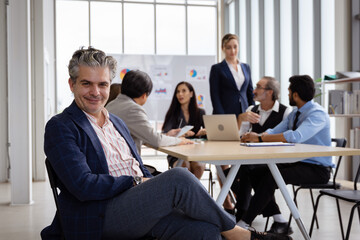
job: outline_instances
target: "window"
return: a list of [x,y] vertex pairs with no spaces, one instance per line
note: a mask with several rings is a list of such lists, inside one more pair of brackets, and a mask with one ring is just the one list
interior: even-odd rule
[[101,49],[106,52],[111,53],[117,53],[122,52],[122,45],[123,47],[122,38],[122,3],[98,2],[91,2],[90,7],[91,13],[90,11],[91,20],[90,18],[91,36],[90,34],[91,43],[90,44],[96,48]]
[[228,14],[229,32],[230,33],[236,34],[235,27],[235,1],[232,1],[229,5],[228,10],[229,16]]
[[149,4],[124,3],[124,8],[124,53],[129,54],[155,54],[154,43],[154,6]]
[[56,40],[57,62],[57,112],[61,112],[65,107],[69,105],[73,98],[67,83],[68,76],[67,67],[70,57],[74,51],[82,46],[92,46],[108,53],[119,54],[123,53],[128,54],[197,55],[216,55],[217,49],[217,0],[134,0],[128,1],[122,0],[102,1],[80,0],[76,1],[70,0],[56,0]]
[[156,44],[157,54],[186,54],[186,35],[185,6],[159,5],[156,8],[157,19],[156,24],[156,31],[157,39]]
[[188,7],[188,55],[216,55],[216,38],[217,34],[216,27],[216,8],[206,8],[195,6],[191,7]]
[[68,62],[74,51],[82,46],[89,46],[89,16],[88,7],[89,3],[84,1],[56,1],[56,42],[57,60],[56,64],[57,70],[57,109],[61,111],[70,104],[73,99],[72,93],[69,89],[68,82],[69,77],[67,68]]

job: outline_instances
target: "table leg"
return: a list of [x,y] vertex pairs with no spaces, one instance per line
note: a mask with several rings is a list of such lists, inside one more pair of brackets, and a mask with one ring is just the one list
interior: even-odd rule
[[184,161],[183,159],[178,159],[176,164],[175,167],[181,167]]
[[[221,207],[228,193],[233,182],[240,167],[240,164],[236,164],[238,165],[232,165],[230,170],[225,180],[224,182],[223,180],[223,185],[216,202]],[[222,169],[220,168],[221,169],[221,173],[222,173]],[[220,175],[221,177],[221,174]]]
[[284,181],[278,168],[275,163],[269,163],[267,164],[279,188],[291,212],[302,234],[306,240],[310,240],[310,236],[308,234],[300,217],[300,215],[296,206],[287,189]]

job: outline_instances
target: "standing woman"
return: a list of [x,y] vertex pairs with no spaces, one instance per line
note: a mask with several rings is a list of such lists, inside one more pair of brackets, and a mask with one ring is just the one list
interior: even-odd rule
[[222,49],[226,58],[221,62],[212,66],[210,73],[210,92],[213,109],[213,114],[236,114],[236,118],[241,113],[245,112],[249,105],[254,105],[253,96],[253,86],[251,78],[251,74],[249,65],[245,63],[242,63],[237,59],[239,46],[238,37],[233,34],[226,34],[222,40]]
[[[237,119],[239,114],[245,112],[249,105],[254,105],[253,94],[253,86],[251,78],[251,74],[249,65],[245,63],[241,63],[238,59],[238,55],[239,43],[237,35],[228,33],[222,39],[222,50],[226,58],[221,62],[212,66],[210,73],[210,92],[213,109],[213,114],[235,114]],[[234,214],[235,210],[230,200],[228,195],[224,203],[224,209],[228,212]],[[224,165],[221,169],[227,169],[229,166]],[[218,181],[222,184],[220,180]]]
[[[196,95],[193,86],[189,83],[184,81],[177,84],[172,100],[170,107],[166,114],[163,126],[162,131],[168,135],[173,135],[171,130],[180,128],[186,125],[191,125],[195,127],[186,133],[185,132],[185,137],[191,138],[198,137],[202,137],[206,135],[206,131],[204,128],[203,117],[202,117],[205,113],[204,109],[199,108],[196,102]],[[184,161],[183,166],[188,168],[199,180],[204,172],[205,167],[204,163]],[[169,166],[172,167],[176,164],[177,158],[168,155]]]

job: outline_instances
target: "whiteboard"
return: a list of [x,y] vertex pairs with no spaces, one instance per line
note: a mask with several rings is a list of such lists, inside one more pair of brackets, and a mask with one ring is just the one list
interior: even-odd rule
[[136,55],[114,54],[108,54],[113,56],[118,62],[116,77],[114,78],[113,83],[121,83],[123,77],[126,72],[132,70],[140,70],[146,72],[151,77],[153,84],[153,89],[147,101],[144,106],[150,120],[159,121],[163,121],[172,99],[177,82],[185,81],[190,82],[193,86],[195,90],[198,106],[204,109],[207,114],[212,114],[212,107],[209,88],[209,76],[211,67],[216,61],[216,56],[185,56],[163,55]]

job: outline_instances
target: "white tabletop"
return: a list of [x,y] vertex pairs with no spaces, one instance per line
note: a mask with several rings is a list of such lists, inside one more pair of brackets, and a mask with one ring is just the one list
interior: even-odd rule
[[[295,144],[295,146],[277,146],[255,147],[240,146],[240,142],[234,141],[205,141],[196,144],[164,147],[157,148],[160,151],[166,153],[178,158],[189,161],[204,161],[208,162],[215,161],[222,161],[221,164],[235,164],[232,160],[241,161],[242,164],[249,164],[268,163],[273,162],[277,163],[298,161],[300,159],[304,159],[312,157],[331,156],[345,156],[360,155],[360,149],[345,148],[303,144]],[[289,159],[294,159],[293,161]]]

